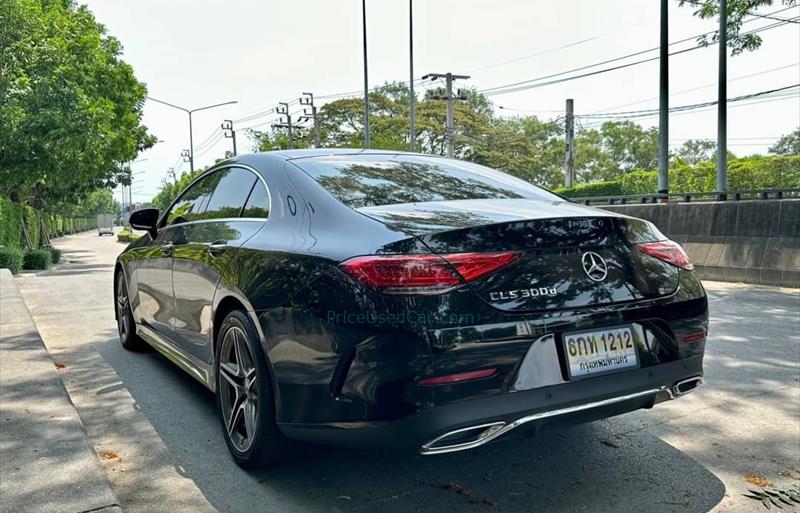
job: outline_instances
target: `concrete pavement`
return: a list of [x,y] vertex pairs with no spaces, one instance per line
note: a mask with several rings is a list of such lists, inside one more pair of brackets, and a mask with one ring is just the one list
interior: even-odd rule
[[0,269],[0,513],[78,513],[90,511],[107,513],[120,512],[113,490],[90,443],[80,419],[65,390],[53,360],[46,350],[13,277],[7,269]]
[[128,353],[119,347],[112,311],[111,275],[113,258],[124,247],[109,239],[87,234],[63,239],[56,244],[73,263],[68,268],[43,275],[17,279],[49,350],[68,365],[61,373],[96,449],[116,448],[123,460],[104,464],[123,507],[129,511],[305,512],[310,511],[548,511],[749,512],[764,511],[759,502],[742,497],[748,473],[758,474],[779,485],[793,484],[800,468],[800,297],[797,290],[715,283],[708,283],[712,320],[706,363],[707,386],[684,398],[646,410],[521,441],[502,442],[473,451],[435,457],[373,453],[298,444],[291,459],[279,467],[256,473],[244,473],[230,461],[219,427],[211,394],[156,352]]

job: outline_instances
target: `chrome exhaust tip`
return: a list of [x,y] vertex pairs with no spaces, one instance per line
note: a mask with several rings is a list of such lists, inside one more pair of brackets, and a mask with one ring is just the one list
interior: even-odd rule
[[463,450],[479,446],[485,443],[490,439],[495,437],[502,428],[506,426],[506,422],[502,421],[484,424],[463,428],[448,432],[428,442],[421,447],[420,453],[425,455],[438,454]]
[[690,378],[677,382],[672,388],[672,395],[675,397],[679,397],[687,394],[693,391],[700,385],[704,384],[704,380],[701,376],[698,376]]

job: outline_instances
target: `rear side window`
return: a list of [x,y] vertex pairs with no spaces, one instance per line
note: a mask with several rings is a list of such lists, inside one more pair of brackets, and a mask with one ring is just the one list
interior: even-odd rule
[[256,176],[248,170],[240,168],[228,168],[217,173],[220,177],[206,208],[202,216],[203,219],[226,218],[238,217],[256,180]]
[[270,202],[270,198],[266,188],[260,180],[257,180],[251,192],[244,209],[242,212],[242,217],[251,218],[269,218]]
[[296,159],[292,161],[305,171],[333,196],[352,208],[356,208],[406,203],[477,199],[527,198],[554,201],[561,201],[560,197],[546,191],[506,173],[468,162],[431,157],[404,155],[342,155]]

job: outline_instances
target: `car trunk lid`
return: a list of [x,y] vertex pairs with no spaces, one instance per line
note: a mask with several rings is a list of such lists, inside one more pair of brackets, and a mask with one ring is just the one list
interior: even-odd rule
[[665,238],[651,223],[610,212],[565,202],[522,199],[500,200],[467,200],[391,205],[358,209],[364,214],[415,235],[437,254],[480,252],[518,251],[521,255],[514,263],[468,284],[480,299],[501,310],[517,312],[574,308],[643,300],[672,294],[678,286],[678,268],[642,253],[635,245]]

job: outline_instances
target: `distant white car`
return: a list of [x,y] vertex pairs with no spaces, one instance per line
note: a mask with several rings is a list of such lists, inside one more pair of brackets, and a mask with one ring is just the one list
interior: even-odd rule
[[101,236],[105,234],[112,235],[114,234],[113,228],[114,224],[114,216],[111,214],[98,214],[97,219],[98,235]]

